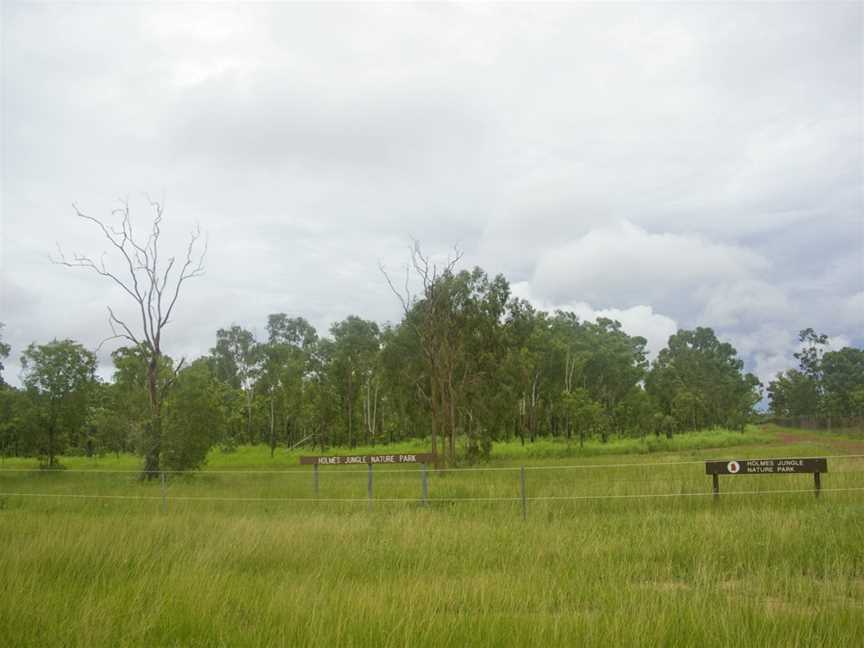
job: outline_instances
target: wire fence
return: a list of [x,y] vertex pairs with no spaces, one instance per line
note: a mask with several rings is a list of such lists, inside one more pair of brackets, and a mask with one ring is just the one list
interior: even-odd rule
[[148,502],[160,503],[163,510],[180,503],[200,505],[205,503],[307,505],[339,504],[354,505],[403,504],[430,507],[439,504],[482,503],[521,504],[522,514],[526,518],[529,504],[567,502],[717,498],[815,494],[856,494],[864,491],[864,453],[822,456],[829,461],[829,472],[816,479],[814,487],[807,487],[807,475],[740,475],[724,477],[722,495],[712,488],[711,476],[705,473],[705,460],[518,466],[485,466],[431,470],[425,464],[410,468],[368,465],[362,469],[335,466],[276,470],[245,470],[159,471],[151,481],[140,477],[147,474],[140,470],[80,469],[49,470],[16,467],[0,469],[0,509],[15,498],[21,504],[32,500]]
[[[301,503],[357,503],[368,504],[370,500],[362,498],[294,498],[264,497],[221,497],[199,496],[136,496],[122,495],[43,493],[0,492],[0,496],[90,499],[102,499],[156,501],[258,502]],[[526,496],[524,500],[529,502],[622,499],[640,499],[682,497],[698,497],[713,496],[713,492],[707,491],[677,493],[622,494],[559,496]],[[436,497],[425,501],[431,504],[435,502],[521,502],[524,498],[518,497]],[[770,489],[765,490],[731,491],[723,494],[736,496],[747,495],[793,494],[798,493],[814,494],[812,489]],[[421,498],[388,498],[374,498],[374,503],[423,503]],[[822,488],[820,492],[849,492],[864,491],[863,487]]]
[[[30,468],[1,468],[0,474],[17,472],[26,473],[55,474],[74,473],[97,474],[118,474],[141,475],[151,474],[202,475],[222,475],[226,474],[257,475],[312,474],[309,468],[272,470],[264,469],[232,469],[172,470],[168,469],[151,471],[140,469],[101,469],[97,468],[71,469],[65,468],[54,470],[37,467]],[[632,468],[644,468],[653,469],[659,467],[705,465],[706,461],[716,461],[711,459],[665,462],[640,462],[529,466],[498,466],[446,467],[435,469],[437,474],[479,472],[510,472],[545,470]],[[864,454],[841,454],[839,455],[802,456],[792,459],[864,459]],[[386,467],[381,468],[389,474],[406,473],[416,473],[422,468],[411,468],[403,469]],[[342,468],[341,466],[331,468],[341,474],[359,473],[366,474],[369,469]],[[715,459],[721,461],[728,459]]]
[[792,417],[775,417],[764,420],[768,423],[773,423],[781,427],[810,430],[832,430],[858,432],[864,433],[864,416],[837,416],[815,415],[801,415]]

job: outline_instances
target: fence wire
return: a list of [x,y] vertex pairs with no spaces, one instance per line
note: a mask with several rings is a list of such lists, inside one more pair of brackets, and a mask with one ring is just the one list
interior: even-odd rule
[[[815,488],[732,489],[717,493],[711,488],[701,489],[698,481],[707,477],[701,470],[673,471],[676,467],[705,465],[706,459],[680,461],[518,466],[495,466],[436,469],[420,465],[407,469],[392,469],[385,464],[373,472],[371,463],[359,469],[316,470],[312,467],[281,470],[247,470],[157,471],[94,469],[47,470],[36,468],[0,468],[0,478],[7,475],[6,491],[0,492],[0,498],[50,498],[84,500],[147,501],[161,502],[165,511],[170,502],[206,503],[337,504],[397,504],[522,503],[524,518],[527,504],[533,502],[563,502],[745,496],[827,493],[850,493],[864,491],[860,478],[850,477],[864,472],[857,460],[864,459],[864,454],[845,454],[820,457],[837,461],[852,460],[827,474],[844,475],[834,487],[821,488],[817,479]],[[148,474],[161,477],[161,492],[150,494],[122,494],[116,492],[118,484],[130,486],[125,478],[96,482],[88,489],[107,492],[31,492],[29,486],[19,482],[30,480],[23,475],[35,474],[56,476],[67,474],[78,477],[85,474],[96,476],[120,475],[141,477]],[[277,479],[282,476],[313,478],[314,496],[303,497],[302,492],[286,496],[270,495],[274,489],[295,492],[298,484],[293,479],[286,482],[246,482],[248,495],[234,494],[244,484],[230,480],[213,484],[214,494],[195,495],[195,481],[181,479],[185,475],[223,477],[255,475]],[[503,478],[475,482],[466,475],[464,483],[448,480],[440,481],[443,493],[429,497],[427,480],[433,477],[457,476],[464,473],[486,473],[501,474]],[[386,484],[390,476],[397,478],[384,491],[395,489],[398,496],[374,497],[373,473]],[[356,484],[339,480],[332,497],[320,496],[320,479],[326,477],[327,484],[337,484],[329,479],[334,476],[358,479]],[[405,475],[422,478],[422,496],[409,495],[405,488]],[[542,471],[547,476],[539,480],[534,495],[529,495],[524,476],[530,471]],[[610,479],[597,472],[635,469],[652,472],[644,475],[608,473]],[[355,490],[368,474],[368,495],[361,498]],[[53,480],[43,483],[66,489],[74,484]],[[522,472],[518,487],[509,475]],[[684,492],[631,492],[677,489]],[[211,487],[207,481],[197,483],[200,489]],[[548,472],[562,471],[560,478]],[[518,494],[509,489],[518,488]]]
[[[242,469],[232,470],[142,470],[127,469],[121,470],[95,469],[59,469],[55,470],[42,468],[1,468],[0,474],[21,472],[26,473],[56,474],[77,473],[146,475],[175,474],[208,475],[234,474],[241,475],[273,475],[297,474],[309,476],[311,469],[259,470],[246,470]],[[703,465],[708,461],[728,461],[728,459],[712,459],[707,459],[667,462],[620,463],[616,464],[576,464],[572,465],[480,467],[431,468],[432,473],[493,472],[520,472],[523,468],[527,471],[624,468],[647,468],[690,465]],[[864,458],[864,454],[845,454],[814,457],[785,457],[792,459],[857,459]],[[408,469],[389,469],[387,464],[362,464],[381,467],[382,472],[389,474],[416,473],[420,471],[420,467]],[[368,469],[339,469],[339,474],[366,474]],[[322,464],[320,468],[339,468]]]
[[[11,497],[53,497],[60,498],[159,501],[167,502],[178,501],[232,502],[307,503],[392,503],[433,504],[437,502],[520,502],[601,500],[616,499],[637,499],[718,496],[710,490],[682,493],[656,493],[560,496],[492,497],[431,497],[427,499],[416,498],[293,498],[194,496],[148,496],[97,494],[0,492],[0,496]],[[737,495],[749,495],[795,494],[804,493],[813,496],[813,489],[772,489],[772,490],[726,491],[722,493],[722,497]],[[822,488],[819,492],[853,492],[864,491],[864,487],[845,487],[841,488]]]

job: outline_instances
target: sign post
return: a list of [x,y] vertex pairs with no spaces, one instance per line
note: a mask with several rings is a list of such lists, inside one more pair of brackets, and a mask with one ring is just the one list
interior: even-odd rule
[[814,474],[814,487],[815,497],[819,496],[821,488],[821,473],[828,473],[827,458],[774,458],[770,459],[748,459],[725,461],[707,461],[705,465],[707,475],[712,475],[713,496],[719,497],[719,475],[756,475],[773,474],[782,475],[789,474],[810,473]]
[[162,507],[163,513],[167,511],[167,506],[166,491],[167,493],[166,479],[164,471],[161,471],[160,474],[161,489],[162,503]]
[[521,490],[522,510],[522,514],[523,520],[527,520],[527,508],[526,489],[525,466],[521,466],[520,473]]

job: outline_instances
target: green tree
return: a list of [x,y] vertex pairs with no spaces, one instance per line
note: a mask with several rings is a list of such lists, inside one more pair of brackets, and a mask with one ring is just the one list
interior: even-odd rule
[[402,305],[404,314],[403,323],[413,329],[420,344],[424,364],[425,386],[420,382],[420,388],[428,388],[424,396],[429,405],[431,429],[431,451],[437,455],[439,436],[449,441],[448,454],[451,461],[455,460],[456,408],[455,378],[456,362],[461,353],[462,333],[454,323],[454,305],[452,291],[455,268],[461,258],[458,251],[440,266],[422,252],[419,243],[415,242],[411,252],[410,268],[421,287],[421,294],[417,295],[411,292],[407,275],[404,290],[398,289],[382,266],[381,270],[391,289]]
[[529,303],[517,298],[508,302],[504,331],[504,347],[500,373],[503,390],[499,387],[497,391],[506,393],[507,409],[513,412],[514,422],[513,426],[523,445],[527,437],[532,442],[541,431],[544,411],[548,411],[554,393],[561,387],[556,384],[553,367],[557,357],[553,341],[550,322],[545,313],[536,311]]
[[316,329],[302,317],[289,318],[284,312],[268,315],[268,340],[261,348],[263,362],[258,384],[266,395],[269,421],[269,445],[273,457],[279,437],[291,439],[293,433],[299,435],[296,442],[301,442],[306,436],[305,431],[307,424],[305,403],[309,376],[312,370],[318,337]]
[[55,340],[45,345],[30,344],[21,356],[23,383],[35,406],[38,439],[37,444],[41,455],[46,457],[49,468],[56,466],[56,456],[64,451],[69,435],[80,431],[86,419],[95,384],[96,356],[75,341],[68,340]]
[[226,418],[221,391],[225,386],[213,377],[207,359],[199,358],[179,373],[169,398],[166,402],[166,411],[164,449],[164,463],[166,468],[173,470],[191,470],[199,468],[205,461],[209,450],[224,434]]
[[652,418],[656,409],[649,395],[641,386],[637,385],[632,388],[618,404],[613,412],[615,426],[629,436],[639,436],[643,437],[652,430]]
[[818,334],[810,327],[799,332],[799,342],[801,346],[800,350],[792,355],[799,361],[799,370],[818,384],[821,380],[821,376],[822,368],[821,364],[823,355],[828,350],[828,336],[824,334]]
[[125,394],[117,384],[97,383],[85,423],[87,433],[86,444],[86,450],[88,455],[112,452],[117,455],[130,449],[134,438],[131,432],[135,429],[124,414],[128,412],[125,406],[129,403],[121,397]]
[[644,377],[647,366],[645,346],[648,342],[642,337],[628,335],[623,331],[619,322],[606,318],[598,318],[594,323],[588,322],[583,325],[584,345],[587,351],[584,355],[583,380],[595,400],[601,403],[607,416],[611,418],[618,404]]
[[253,430],[253,401],[255,384],[262,370],[263,348],[256,342],[254,334],[238,325],[232,325],[229,329],[218,329],[216,345],[210,351],[210,360],[214,375],[221,381],[243,394],[245,414],[245,440],[251,443],[257,440]]
[[352,315],[340,322],[335,323],[330,330],[334,340],[330,349],[328,370],[332,378],[331,383],[336,389],[344,417],[345,438],[348,445],[354,447],[358,441],[355,432],[357,421],[357,404],[362,400],[361,412],[368,443],[377,428],[377,419],[380,387],[377,357],[380,350],[380,331],[376,323]]
[[382,422],[389,441],[400,440],[408,436],[425,437],[431,435],[431,427],[428,414],[428,396],[429,390],[422,349],[414,327],[404,322],[395,326],[385,326],[381,333],[382,347],[379,360],[382,385]]
[[3,360],[7,358],[11,350],[9,344],[2,341],[2,330],[5,326],[4,323],[0,322],[0,389],[6,384],[2,375],[4,369]]
[[769,383],[767,390],[769,401],[769,407],[774,414],[781,417],[796,417],[812,415],[820,410],[820,392],[818,384],[810,377],[795,369],[791,369],[784,372],[778,373],[775,379]]
[[[768,387],[771,411],[779,416],[798,417],[822,414],[835,415],[850,411],[849,393],[856,383],[857,350],[847,347],[838,352],[828,352],[828,336],[816,333],[811,327],[799,332],[800,350],[793,355],[799,362],[798,368],[779,373]],[[826,376],[826,358],[830,375]]]
[[564,393],[562,400],[580,440],[580,447],[584,445],[585,439],[596,431],[602,429],[604,424],[603,417],[603,406],[592,398],[588,390],[583,388],[577,388]]
[[826,352],[821,359],[821,374],[825,404],[824,409],[827,414],[834,416],[854,416],[860,412],[857,394],[864,389],[864,349],[845,347],[837,351]]
[[10,386],[2,386],[0,390],[0,456],[24,456],[36,453],[36,412],[32,401],[25,390],[17,389]]
[[[111,412],[105,412],[101,422],[103,426],[119,425],[123,431],[113,430],[111,434],[122,436],[123,440],[120,444],[124,449],[129,445],[142,455],[146,455],[153,438],[148,436],[149,428],[152,423],[152,408],[149,393],[150,376],[149,361],[149,351],[141,347],[121,347],[110,353],[114,364],[113,381],[109,394],[103,404]],[[175,377],[174,362],[169,356],[162,354],[159,358],[155,381],[160,398],[168,391]],[[149,478],[152,473],[145,473]]]
[[646,389],[664,415],[673,417],[676,423],[675,428],[696,429],[700,427],[733,424],[743,416],[748,416],[761,398],[760,383],[752,374],[743,374],[743,364],[733,346],[717,339],[712,329],[700,327],[692,331],[682,330],[670,337],[667,347],[660,351],[646,379]]

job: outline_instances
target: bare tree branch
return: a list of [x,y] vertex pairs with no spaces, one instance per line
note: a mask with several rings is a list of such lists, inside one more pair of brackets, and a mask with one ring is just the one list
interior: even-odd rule
[[405,313],[407,314],[410,310],[413,301],[408,284],[409,270],[407,264],[405,267],[406,271],[405,294],[401,293],[395,286],[383,263],[379,261],[378,266],[380,271],[384,277],[390,289],[400,302]]
[[151,477],[159,468],[161,445],[161,405],[168,390],[174,383],[185,360],[180,362],[174,371],[174,375],[160,386],[158,372],[160,364],[162,331],[169,321],[178,299],[181,287],[187,280],[203,275],[207,248],[206,236],[200,254],[196,254],[201,236],[200,225],[193,230],[186,248],[185,260],[179,270],[174,257],[169,257],[163,268],[159,253],[163,205],[147,196],[147,200],[153,212],[152,227],[144,240],[138,240],[132,222],[128,199],[120,199],[120,206],[111,211],[113,219],[119,219],[119,226],[110,224],[84,213],[73,203],[77,217],[96,225],[118,255],[125,269],[121,274],[108,268],[104,251],[97,261],[94,257],[75,253],[68,259],[58,244],[59,256],[51,259],[52,263],[74,268],[83,268],[108,279],[123,290],[135,302],[140,320],[140,331],[135,331],[108,306],[109,325],[113,334],[101,342],[99,347],[109,340],[122,339],[143,350],[147,361],[147,385],[152,414],[151,429],[145,464],[145,474]]
[[163,400],[166,397],[167,393],[171,387],[175,383],[180,372],[185,363],[185,357],[183,357],[174,369],[171,377],[163,383],[162,387],[160,391],[160,396]]

